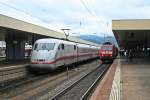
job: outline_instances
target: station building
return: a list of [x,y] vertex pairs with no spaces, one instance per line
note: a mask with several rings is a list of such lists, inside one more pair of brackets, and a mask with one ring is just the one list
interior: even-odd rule
[[[33,44],[37,39],[46,38],[53,38],[62,39],[66,39],[65,33],[56,31],[51,29],[50,29],[40,26],[30,23],[26,22],[10,17],[0,14],[0,41],[5,41],[6,43],[6,59],[9,60],[15,60],[24,59],[25,51],[25,44],[28,40],[33,46]],[[94,45],[99,46],[99,45],[92,42],[86,41],[79,38],[74,37],[70,36],[67,39],[70,41],[72,41],[80,43]]]

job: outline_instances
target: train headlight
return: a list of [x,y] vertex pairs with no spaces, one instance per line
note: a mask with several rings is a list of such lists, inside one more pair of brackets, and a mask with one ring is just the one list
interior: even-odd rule
[[102,54],[107,54],[104,52],[102,52]]
[[108,54],[112,54],[112,52],[108,52]]

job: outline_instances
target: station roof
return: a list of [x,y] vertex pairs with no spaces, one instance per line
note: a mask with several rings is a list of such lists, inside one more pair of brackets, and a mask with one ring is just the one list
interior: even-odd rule
[[[40,26],[30,23],[23,21],[10,17],[9,17],[5,15],[0,14],[0,27],[2,28],[6,28],[18,30],[26,32],[31,33],[42,35],[51,37],[56,38],[65,39],[66,37],[64,33],[58,32],[44,27]],[[86,41],[76,37],[69,36],[68,39],[72,41],[80,43],[89,44],[97,46],[98,46],[100,45],[92,42]]]
[[112,30],[120,47],[131,48],[139,46],[145,46],[150,47],[150,19],[131,19],[129,20],[112,20]]

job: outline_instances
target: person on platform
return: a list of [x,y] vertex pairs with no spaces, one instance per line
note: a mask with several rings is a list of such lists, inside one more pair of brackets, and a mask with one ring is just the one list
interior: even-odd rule
[[129,51],[128,57],[130,62],[132,62],[133,56],[133,50],[131,48]]

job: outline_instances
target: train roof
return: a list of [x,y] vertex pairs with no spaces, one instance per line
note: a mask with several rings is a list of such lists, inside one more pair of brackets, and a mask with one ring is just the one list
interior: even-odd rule
[[45,38],[47,39],[40,39],[35,42],[38,43],[63,43],[70,44],[74,44],[74,42],[72,42],[64,40],[55,39],[49,38]]
[[71,44],[77,44],[78,46],[89,47],[89,46],[92,47],[98,47],[96,46],[86,44],[78,43],[70,41],[63,40],[50,38],[46,38],[44,39],[39,39],[35,42],[38,43],[58,43]]

